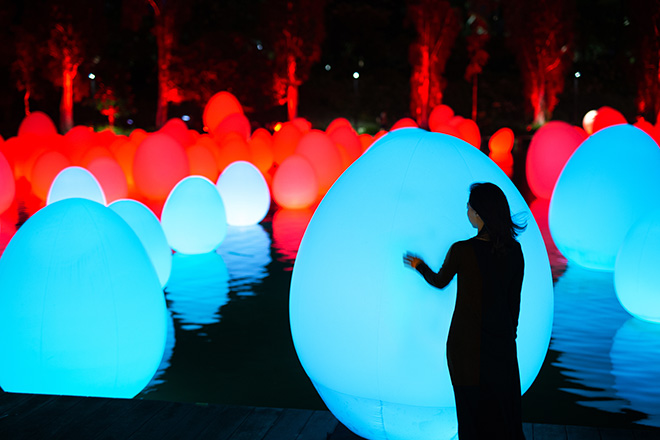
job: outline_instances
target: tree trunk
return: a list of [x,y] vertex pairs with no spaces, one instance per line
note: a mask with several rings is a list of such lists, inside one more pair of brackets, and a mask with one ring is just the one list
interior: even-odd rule
[[288,117],[289,121],[293,120],[297,117],[298,95],[298,81],[296,77],[296,70],[297,66],[295,58],[292,54],[287,57],[287,74],[288,78],[287,95],[286,94]]
[[63,78],[63,89],[60,107],[60,130],[62,134],[67,133],[73,126],[73,80],[77,71],[71,66],[64,69]]
[[418,110],[416,117],[418,125],[425,128],[428,124],[428,110],[430,94],[430,54],[428,45],[424,45],[420,48],[421,51],[420,82],[418,86],[419,103]]
[[166,30],[162,20],[162,16],[160,13],[155,16],[157,22],[155,26],[158,56],[157,64],[158,68],[157,79],[158,77],[158,94],[157,101],[156,124],[156,128],[160,128],[166,123],[167,119],[168,103],[167,99],[168,85],[169,54],[166,42]]
[[24,106],[25,116],[29,116],[31,112],[30,109],[29,96],[30,98],[30,92],[29,88],[26,88],[26,92],[25,90],[23,101],[24,101]]
[[472,119],[475,123],[477,120],[477,94],[478,90],[477,79],[478,74],[474,74],[473,77],[472,103]]

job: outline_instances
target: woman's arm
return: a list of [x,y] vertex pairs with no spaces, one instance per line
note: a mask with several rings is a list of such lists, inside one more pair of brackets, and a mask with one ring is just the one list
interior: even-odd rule
[[437,273],[433,272],[425,262],[414,254],[408,253],[404,255],[404,265],[408,266],[418,271],[430,285],[438,288],[442,288],[446,287],[458,271],[458,265],[455,256],[456,252],[451,252],[455,245],[452,245],[446,256],[444,263]]

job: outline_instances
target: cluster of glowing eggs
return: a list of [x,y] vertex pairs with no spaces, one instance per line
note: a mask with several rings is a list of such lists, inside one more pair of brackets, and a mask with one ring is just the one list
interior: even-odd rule
[[264,219],[270,207],[270,191],[267,183],[260,171],[250,162],[238,161],[229,165],[222,173],[218,179],[216,186],[224,204],[227,224],[234,226],[242,226],[255,225]]
[[283,124],[279,130],[274,133],[273,138],[273,151],[275,163],[280,164],[288,157],[294,153],[303,133],[293,122],[288,122]]
[[94,201],[106,206],[106,197],[97,179],[86,169],[74,166],[68,167],[63,170],[56,176],[51,185],[47,198],[47,204],[51,204],[58,201],[69,198],[82,198]]
[[71,165],[70,161],[61,153],[57,151],[50,151],[42,154],[37,158],[32,169],[31,177],[32,189],[33,193],[42,200],[46,200],[52,183],[56,176],[63,170]]
[[660,291],[658,287],[660,283],[660,240],[660,206],[656,205],[658,209],[652,209],[640,218],[630,229],[626,235],[616,258],[614,274],[614,281],[617,298],[621,304],[631,315],[646,321],[660,323]]
[[[290,324],[295,347],[303,367],[328,407],[342,423],[362,437],[373,439],[396,438],[452,438],[456,433],[455,405],[447,365],[445,346],[456,293],[455,281],[442,291],[429,286],[418,274],[403,266],[401,256],[407,251],[418,253],[435,269],[439,268],[451,243],[475,235],[465,215],[470,185],[476,181],[490,181],[501,187],[509,200],[512,212],[526,216],[527,228],[519,237],[526,260],[518,336],[518,349],[522,391],[529,387],[540,369],[549,343],[553,313],[552,279],[543,240],[524,200],[510,180],[481,152],[458,138],[416,129],[400,129],[382,137],[340,177],[318,206],[303,237],[293,271],[290,296]],[[360,256],[357,263],[350,255]]]
[[277,169],[273,177],[271,188],[273,198],[278,205],[283,208],[294,209],[300,209],[309,207],[316,201],[319,193],[319,186],[317,177],[313,167],[305,157],[294,154],[285,159]]
[[203,114],[203,122],[208,131],[213,132],[218,125],[228,116],[237,113],[243,114],[243,110],[241,104],[235,96],[228,92],[223,91],[213,95],[206,105]]
[[8,392],[94,396],[120,398],[132,398],[144,388],[156,371],[164,351],[166,332],[166,305],[157,275],[139,239],[127,224],[109,208],[88,200],[76,198],[63,200],[47,206],[33,215],[16,233],[0,258],[0,349],[4,359],[0,366],[0,387]]
[[155,269],[162,287],[166,285],[170,275],[172,263],[172,253],[159,221],[152,211],[139,201],[126,199],[114,201],[108,207],[115,212],[130,226],[139,238],[149,257]]
[[133,176],[136,188],[146,198],[152,200],[164,200],[179,181],[189,175],[189,163],[184,147],[171,137],[161,133],[155,133],[147,136],[136,149],[133,164]]
[[327,134],[319,130],[313,129],[301,138],[296,148],[296,154],[305,157],[311,165],[317,177],[319,186],[319,195],[324,195],[344,169],[340,153],[337,147]]
[[551,121],[546,124],[535,133],[529,145],[526,160],[526,175],[528,184],[531,190],[536,197],[549,200],[560,173],[569,158],[586,137],[571,124],[559,121]]
[[549,212],[549,226],[554,242],[561,253],[570,261],[588,268],[600,270],[614,270],[616,257],[626,234],[631,227],[649,207],[660,206],[660,194],[657,190],[660,180],[660,148],[645,132],[630,125],[615,125],[596,132],[584,141],[574,152],[564,167],[557,181],[552,195]]
[[14,176],[11,168],[4,155],[0,152],[0,214],[7,210],[14,200],[16,190],[15,185]]
[[185,254],[201,254],[211,252],[218,247],[226,235],[227,227],[227,218],[223,201],[215,185],[209,180],[200,176],[189,176],[177,183],[167,198],[162,210],[161,219],[161,224],[169,246],[177,252]]

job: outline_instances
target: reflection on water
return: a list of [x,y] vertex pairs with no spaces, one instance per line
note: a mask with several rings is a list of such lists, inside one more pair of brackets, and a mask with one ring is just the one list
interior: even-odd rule
[[278,259],[279,261],[293,265],[303,236],[307,226],[313,214],[312,209],[302,209],[298,210],[286,209],[280,209],[274,214],[272,222],[274,247],[277,251],[279,255]]
[[271,241],[268,234],[261,225],[243,226],[244,227],[228,226],[227,235],[217,250],[226,264],[230,278],[229,283],[231,291],[241,295],[252,295],[252,285],[260,281],[268,275],[267,266],[271,261],[270,249]]
[[179,321],[183,330],[198,330],[204,325],[216,323],[220,318],[219,308],[228,302],[229,284],[229,274],[225,263],[220,255],[214,252],[197,255],[188,255],[177,253],[173,254],[171,274],[165,289],[169,309],[172,313],[175,320]]
[[163,356],[155,374],[149,383],[142,392],[143,394],[147,394],[155,390],[157,386],[165,382],[163,376],[171,364],[171,359],[175,344],[175,334],[173,318],[171,313],[168,309],[167,314],[166,342]]

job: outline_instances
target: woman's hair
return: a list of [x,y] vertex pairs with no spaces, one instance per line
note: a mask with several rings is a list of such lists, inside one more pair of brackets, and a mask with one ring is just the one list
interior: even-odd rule
[[526,227],[525,223],[517,224],[512,218],[509,205],[505,195],[501,189],[493,183],[473,183],[470,188],[469,204],[484,222],[484,227],[494,245],[495,250],[501,250],[513,241]]

